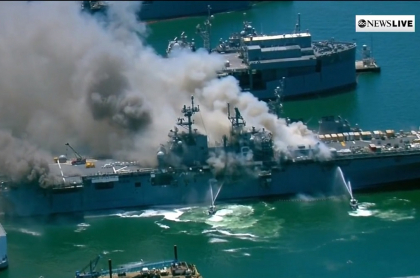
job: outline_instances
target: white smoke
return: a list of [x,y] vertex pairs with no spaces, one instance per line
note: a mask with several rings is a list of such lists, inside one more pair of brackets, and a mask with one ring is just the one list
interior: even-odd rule
[[[44,183],[49,180],[47,165],[52,162],[52,157],[64,153],[64,145],[67,141],[84,156],[105,156],[130,160],[137,160],[150,165],[156,162],[155,151],[179,116],[181,107],[190,103],[190,95],[196,95],[201,108],[201,115],[195,118],[200,130],[207,132],[212,140],[219,140],[223,134],[227,134],[230,125],[226,115],[227,102],[237,106],[248,123],[257,127],[264,127],[273,133],[278,150],[285,150],[287,145],[314,144],[315,140],[309,130],[301,123],[287,127],[284,121],[268,113],[267,105],[248,94],[241,94],[236,80],[232,78],[216,79],[216,71],[222,68],[224,62],[221,57],[202,51],[191,53],[182,52],[170,59],[162,58],[146,43],[147,27],[135,19],[140,5],[135,2],[116,2],[111,5],[108,14],[110,22],[98,21],[94,16],[80,12],[80,2],[23,2],[0,2],[0,86],[0,142],[9,142],[0,144],[0,159],[10,164],[0,170],[11,176],[16,181],[38,180]],[[11,139],[20,143],[10,143]]]

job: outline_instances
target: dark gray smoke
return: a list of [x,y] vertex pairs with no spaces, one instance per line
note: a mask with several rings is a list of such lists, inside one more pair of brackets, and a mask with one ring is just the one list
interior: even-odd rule
[[111,21],[107,23],[101,22],[89,15],[81,13],[79,2],[0,2],[0,11],[0,92],[0,139],[2,143],[0,148],[1,172],[8,175],[15,181],[37,181],[44,185],[52,181],[49,177],[48,164],[53,163],[53,157],[64,153],[66,141],[84,156],[107,156],[121,159],[140,160],[148,165],[154,163],[157,144],[165,140],[164,135],[173,126],[183,104],[188,103],[189,95],[215,76],[215,70],[223,62],[203,52],[190,56],[184,56],[169,61],[157,55],[153,49],[145,45],[140,38],[146,36],[146,26],[136,20],[135,12],[139,9],[139,2],[119,2],[111,7],[108,14]]
[[88,157],[105,156],[128,160],[136,160],[149,165],[156,164],[156,148],[166,140],[165,136],[174,125],[184,104],[189,104],[191,94],[196,95],[202,109],[201,116],[195,117],[198,128],[204,131],[204,125],[211,140],[220,140],[220,136],[227,133],[229,126],[225,113],[227,101],[239,106],[245,119],[256,126],[263,126],[274,134],[278,147],[282,148],[289,143],[312,142],[311,134],[303,125],[288,128],[283,121],[270,117],[266,105],[248,94],[241,95],[236,81],[231,78],[220,80],[215,79],[217,70],[223,67],[224,60],[216,55],[210,55],[204,51],[193,53],[181,53],[170,59],[163,58],[144,42],[147,32],[146,26],[136,20],[135,14],[139,7],[138,2],[114,2],[109,11],[110,23],[101,22],[91,16],[80,12],[80,2],[23,2],[0,2],[0,132],[0,171],[12,177],[16,181],[37,181],[44,185],[52,182],[47,167],[54,157],[66,152],[64,144],[68,142],[81,154]]
[[120,59],[104,55],[97,57],[99,61],[91,61],[96,68],[92,69],[90,86],[87,89],[87,101],[94,120],[99,121],[106,121],[111,125],[120,128],[126,129],[130,131],[138,131],[145,127],[152,122],[151,111],[142,98],[133,93],[130,94],[131,87],[127,77],[123,75],[124,65]]
[[46,186],[54,182],[53,177],[49,176],[48,159],[48,154],[37,149],[26,141],[15,138],[8,132],[0,129],[0,147],[1,153],[0,168],[3,173],[6,173],[8,178],[16,182],[25,184],[30,183],[36,183],[42,186]]

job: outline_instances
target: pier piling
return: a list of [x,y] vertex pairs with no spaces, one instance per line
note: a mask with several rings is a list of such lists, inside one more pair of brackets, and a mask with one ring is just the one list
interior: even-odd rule
[[112,262],[110,258],[108,261],[109,273],[109,277],[112,278]]

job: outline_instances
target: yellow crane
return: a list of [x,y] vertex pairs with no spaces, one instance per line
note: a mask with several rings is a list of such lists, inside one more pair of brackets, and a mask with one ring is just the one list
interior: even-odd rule
[[71,164],[74,165],[81,165],[86,164],[86,158],[84,158],[71,147],[69,143],[64,144],[69,147],[74,153],[76,157],[76,159],[72,160]]

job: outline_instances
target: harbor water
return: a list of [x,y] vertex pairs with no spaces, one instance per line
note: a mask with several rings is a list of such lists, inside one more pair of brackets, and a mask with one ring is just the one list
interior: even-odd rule
[[[355,192],[354,196],[359,202],[359,209],[353,212],[348,205],[349,196],[316,200],[301,195],[300,201],[254,200],[231,203],[216,203],[218,210],[215,215],[208,216],[207,207],[155,208],[144,210],[126,210],[99,212],[82,216],[59,216],[49,219],[0,219],[7,233],[9,268],[0,273],[1,278],[44,277],[74,277],[74,272],[83,268],[100,253],[103,257],[98,267],[106,269],[108,259],[112,259],[114,265],[162,260],[173,257],[172,245],[178,245],[179,258],[196,264],[204,278],[273,276],[274,277],[390,277],[420,275],[418,263],[420,240],[418,236],[419,229],[420,191],[413,190],[363,194]],[[318,118],[328,115],[339,115],[366,130],[405,129],[418,129],[420,125],[418,109],[420,85],[418,79],[420,56],[417,47],[420,43],[420,36],[415,33],[355,33],[355,15],[420,15],[417,2],[321,2],[285,1],[261,3],[246,13],[245,19],[252,22],[257,31],[265,34],[293,32],[297,13],[301,13],[301,29],[311,32],[314,40],[331,39],[356,42],[360,59],[362,44],[373,45],[373,55],[381,67],[381,74],[359,74],[357,89],[342,94],[308,100],[288,102],[284,104],[284,115],[293,118],[302,118],[311,127],[316,127]],[[164,54],[168,41],[184,31],[201,45],[199,37],[194,34],[196,25],[203,22],[204,17],[198,17],[149,24],[150,32],[147,40],[159,53]],[[234,31],[242,29],[243,12],[216,15],[213,21],[212,44]]]

